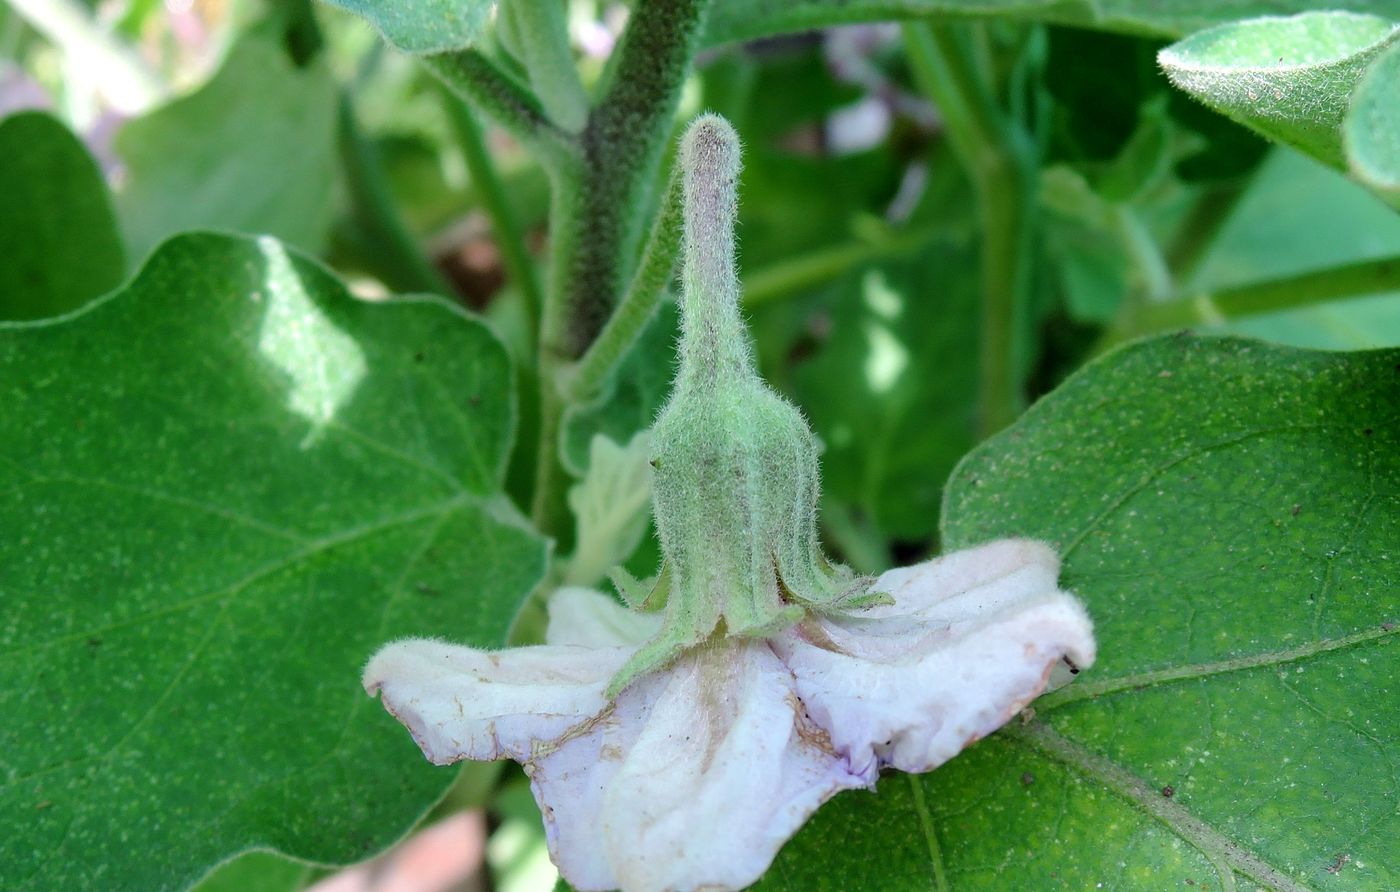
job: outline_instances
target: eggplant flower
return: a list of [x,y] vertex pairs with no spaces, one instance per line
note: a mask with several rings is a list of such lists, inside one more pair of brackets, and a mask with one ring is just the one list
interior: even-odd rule
[[577,889],[647,892],[742,888],[759,879],[782,845],[820,804],[844,789],[873,787],[881,768],[928,772],[1000,726],[1043,690],[1057,666],[1087,667],[1096,656],[1090,623],[1078,601],[1057,588],[1058,560],[1044,544],[1025,540],[1003,540],[883,574],[874,585],[895,601],[846,616],[812,616],[766,639],[721,637],[689,650],[666,668],[644,675],[610,702],[605,692],[613,676],[658,628],[657,617],[627,610],[605,595],[579,587],[560,590],[552,597],[546,645],[489,652],[426,639],[389,644],[369,663],[363,682],[406,727],[429,760],[437,764],[509,758],[524,765],[545,820],[549,850],[564,877]]
[[644,590],[623,573],[616,577],[632,611],[598,592],[569,586],[553,594],[545,645],[491,652],[420,638],[391,643],[370,660],[363,679],[434,763],[510,758],[524,766],[544,818],[550,855],[575,889],[662,892],[741,889],[759,879],[784,843],[822,803],[842,790],[874,787],[881,770],[930,771],[1000,726],[1046,688],[1057,668],[1087,667],[1096,657],[1091,623],[1077,599],[1058,588],[1059,558],[1042,542],[1000,540],[871,578],[858,576],[823,556],[816,532],[819,445],[798,410],[759,379],[739,311],[733,237],[738,139],[724,120],[704,115],[691,126],[683,143],[685,254],[680,360],[672,397],[651,428],[649,451],[656,525],[665,560],[652,587]]

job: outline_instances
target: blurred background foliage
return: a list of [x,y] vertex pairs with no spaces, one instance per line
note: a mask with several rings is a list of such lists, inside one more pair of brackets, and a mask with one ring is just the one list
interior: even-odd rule
[[[16,162],[0,174],[0,234],[51,207],[43,237],[68,247],[64,276],[8,264],[28,301],[0,308],[9,319],[55,315],[78,308],[130,275],[166,235],[196,227],[273,234],[322,259],[363,295],[439,290],[486,315],[523,357],[522,274],[493,235],[492,220],[512,218],[536,260],[547,243],[548,183],[533,159],[505,134],[478,121],[412,60],[387,48],[365,21],[328,6],[258,0],[13,0],[0,8],[0,139]],[[979,233],[974,195],[945,138],[939,111],[921,90],[897,23],[804,32],[706,48],[686,88],[677,125],[704,109],[727,115],[746,141],[740,239],[747,306],[764,374],[803,408],[825,445],[825,533],[835,552],[860,569],[873,570],[934,552],[942,485],[958,459],[986,434],[976,419]],[[1000,21],[987,25],[979,57],[1008,115],[1028,136],[1035,165],[1030,306],[1017,340],[1016,370],[1028,399],[1044,394],[1108,344],[1181,323],[1328,350],[1400,345],[1400,293],[1379,293],[1244,317],[1172,317],[1158,327],[1140,308],[1272,278],[1400,254],[1400,217],[1341,173],[1262,139],[1172,89],[1156,64],[1161,38]],[[523,777],[514,767],[470,766],[433,819],[489,805],[484,832],[482,887],[524,892],[553,884],[540,824]],[[565,421],[565,466],[581,475],[595,431],[622,443],[649,421],[668,391],[675,312],[662,309],[607,394]],[[623,3],[573,0],[570,32],[586,87],[599,78],[628,12]],[[327,871],[251,854],[220,870],[205,888],[295,888],[325,877]],[[647,540],[630,563],[641,574],[656,562],[656,543]],[[491,52],[511,67],[510,49],[498,43]]]

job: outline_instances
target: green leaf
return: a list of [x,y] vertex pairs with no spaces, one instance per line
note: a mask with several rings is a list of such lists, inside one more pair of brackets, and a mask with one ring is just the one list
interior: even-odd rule
[[1395,42],[1372,62],[1352,96],[1351,106],[1344,124],[1343,136],[1349,169],[1355,178],[1400,208],[1400,42]]
[[[1001,16],[1136,34],[1175,37],[1215,25],[1251,17],[1305,12],[1316,7],[1314,0],[1177,0],[1149,2],[1142,0],[715,0],[707,25],[704,44],[710,46],[785,33],[814,30],[834,25],[934,16]],[[1394,0],[1331,0],[1328,8],[1394,17]]]
[[144,258],[161,240],[180,231],[207,228],[271,235],[305,250],[319,251],[324,245],[330,221],[335,154],[336,86],[323,60],[297,69],[277,42],[258,34],[247,35],[235,46],[217,74],[199,90],[126,125],[116,136],[116,149],[126,165],[126,182],[118,196],[118,208],[133,258]]
[[0,586],[5,595],[0,635],[0,746],[5,794],[0,800],[0,886],[9,889],[182,889],[233,854],[262,848],[325,864],[359,860],[399,837],[451,785],[455,772],[428,766],[402,728],[359,689],[359,669],[379,644],[402,635],[434,635],[499,647],[521,601],[543,575],[546,547],[499,492],[515,421],[511,362],[487,327],[436,298],[367,303],[351,298],[336,279],[274,240],[195,234],[166,241],[129,286],[62,323],[0,325],[0,501]]
[[1162,50],[1158,57],[1171,82],[1198,100],[1269,138],[1300,149],[1333,166],[1344,167],[1341,128],[1354,89],[1370,62],[1400,35],[1400,29],[1389,18],[1336,11],[1306,13],[1289,17],[1263,17],[1204,30]]
[[192,892],[280,892],[296,892],[307,885],[314,872],[313,867],[267,852],[251,850],[218,867],[195,886]]
[[0,120],[0,236],[0,319],[32,319],[58,315],[74,309],[119,284],[125,268],[123,247],[103,175],[82,144],[57,120],[41,112],[23,112]]
[[330,4],[360,15],[370,22],[388,42],[403,51],[416,54],[426,54],[466,48],[478,42],[484,35],[495,0],[326,0]]
[[852,506],[884,536],[912,540],[928,538],[935,532],[943,484],[958,459],[972,446],[977,354],[978,289],[972,253],[934,242],[912,259],[868,266],[844,278],[835,288],[835,301],[822,324],[830,333],[793,374],[793,392],[826,447],[820,461],[826,496]]
[[827,806],[780,856],[766,889],[838,889],[848,872],[884,870],[888,889],[1137,889],[1230,888],[1374,890],[1400,888],[1396,772],[1400,719],[1395,706],[1400,668],[1400,551],[1400,351],[1340,354],[1301,351],[1240,340],[1174,336],[1133,344],[1092,364],[967,458],[950,481],[944,516],[945,543],[950,550],[1009,535],[1050,541],[1064,557],[1063,583],[1083,597],[1096,624],[1100,661],[1069,686],[1034,702],[1035,719],[1013,723],[930,775],[887,777],[876,796],[849,792]]

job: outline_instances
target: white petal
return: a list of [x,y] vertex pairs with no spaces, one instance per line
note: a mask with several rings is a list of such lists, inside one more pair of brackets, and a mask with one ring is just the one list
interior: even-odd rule
[[578,587],[565,587],[550,596],[548,611],[549,618],[545,639],[548,644],[596,647],[638,646],[658,632],[661,625],[661,615],[630,610],[610,597],[594,590]]
[[792,688],[792,677],[765,643],[732,639],[690,651],[670,669],[642,683],[657,687],[644,726],[606,789],[601,817],[608,855],[624,892],[743,888],[760,878],[782,845],[820,804],[840,790],[874,784],[874,773],[852,773],[846,760],[833,751],[829,739],[806,718]]
[[536,742],[553,740],[602,711],[607,704],[603,691],[633,649],[542,646],[489,652],[427,639],[410,639],[388,644],[369,661],[362,681],[369,694],[380,693],[384,707],[407,727],[424,753],[434,764],[448,764],[463,760],[528,759]]
[[1092,664],[1095,652],[1091,623],[1077,599],[1057,588],[1058,559],[1045,545],[1024,540],[1005,540],[885,574],[872,589],[893,595],[895,603],[858,616],[808,622],[772,642],[796,678],[797,689],[813,719],[829,731],[833,743],[858,770],[890,765],[908,771],[928,771],[951,758],[968,744],[992,732],[1044,690],[1050,672],[1066,655],[1082,668]]

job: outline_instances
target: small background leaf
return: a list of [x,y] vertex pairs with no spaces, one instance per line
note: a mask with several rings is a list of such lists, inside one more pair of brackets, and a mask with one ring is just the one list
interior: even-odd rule
[[120,284],[125,265],[124,252],[108,190],[98,166],[81,143],[62,123],[42,112],[22,112],[0,120],[0,258],[0,319],[36,319],[68,312]]
[[270,235],[313,253],[323,248],[331,218],[335,157],[336,85],[322,60],[297,69],[279,44],[261,33],[250,33],[237,43],[216,75],[198,91],[127,124],[117,135],[116,148],[126,167],[126,181],[118,196],[118,207],[133,259],[139,260],[166,237],[183,230],[206,228]]
[[418,54],[434,53],[466,48],[477,42],[482,36],[495,3],[491,0],[326,0],[331,4],[362,16],[372,24],[390,44],[406,52]]
[[1326,10],[1287,17],[1267,17],[1232,23],[1199,32],[1162,50],[1158,58],[1172,83],[1216,110],[1274,140],[1293,146],[1333,166],[1344,167],[1341,127],[1357,82],[1373,58],[1400,34],[1393,20],[1380,16]]
[[305,887],[315,872],[315,868],[269,852],[253,851],[239,856],[217,868],[194,887],[191,892],[294,892]]
[[0,326],[0,458],[0,591],[5,592],[6,622],[0,630],[1,777],[0,887],[8,889],[182,889],[233,854],[260,847],[327,864],[360,860],[398,837],[440,797],[457,772],[428,766],[402,729],[357,684],[363,661],[386,640],[404,635],[438,635],[482,646],[500,646],[520,603],[543,575],[546,547],[499,493],[515,421],[511,365],[504,348],[485,326],[439,300],[358,302],[324,271],[271,240],[191,234],[164,243],[128,288],[63,323]]

